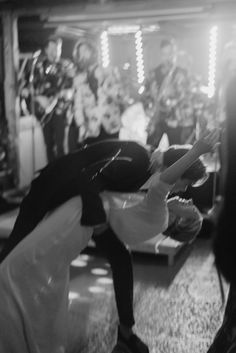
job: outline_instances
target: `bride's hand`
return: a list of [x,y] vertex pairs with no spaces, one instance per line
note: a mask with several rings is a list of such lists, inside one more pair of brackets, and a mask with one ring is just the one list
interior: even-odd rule
[[213,152],[215,149],[219,144],[219,131],[217,128],[209,133],[207,133],[203,135],[199,139],[193,146],[194,149],[201,155],[206,153]]

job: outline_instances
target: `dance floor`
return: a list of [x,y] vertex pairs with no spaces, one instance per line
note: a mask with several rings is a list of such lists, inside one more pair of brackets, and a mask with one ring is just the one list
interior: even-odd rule
[[[221,299],[217,274],[215,269],[209,241],[200,239],[193,244],[192,248],[185,249],[172,267],[168,267],[165,259],[161,259],[151,255],[143,256],[137,254],[134,258],[134,273],[135,277],[134,294],[134,306],[136,322],[136,331],[150,347],[150,353],[206,353],[215,333],[221,322],[224,308]],[[91,252],[83,254],[71,265],[70,300],[70,330],[68,346],[68,353],[110,353],[116,340],[117,317],[110,268],[105,259],[90,251]],[[224,283],[226,293],[228,287]]]

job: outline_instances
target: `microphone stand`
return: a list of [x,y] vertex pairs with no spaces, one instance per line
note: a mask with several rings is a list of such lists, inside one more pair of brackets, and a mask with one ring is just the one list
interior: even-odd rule
[[[221,189],[221,183],[220,177],[221,177],[220,173],[221,167],[220,163],[221,163],[219,147],[218,145],[217,148],[215,152],[215,164],[214,168],[215,170],[213,178],[213,187],[212,200],[212,204],[213,210],[215,206],[218,207],[216,204],[217,195],[217,175],[219,172],[219,184]],[[220,128],[220,119],[221,109],[220,104],[222,104],[222,101],[220,100],[219,91],[219,86],[218,86],[215,93],[216,100],[215,103],[215,111],[214,111],[216,122],[216,127],[219,132]],[[221,298],[221,306],[223,309],[225,302],[225,291],[224,291],[222,275],[218,267],[215,262],[215,265],[218,278],[219,285]],[[221,137],[221,134],[219,134],[219,141]]]
[[34,100],[35,95],[34,82],[35,68],[39,57],[41,53],[41,50],[37,50],[33,55],[33,60],[30,72],[29,81],[30,92],[30,96],[31,100],[30,105],[31,114],[33,118],[32,127],[32,166],[33,176],[34,174],[36,169],[35,152],[36,154],[35,137],[35,127],[36,129],[35,123],[36,119],[35,112],[35,98]]

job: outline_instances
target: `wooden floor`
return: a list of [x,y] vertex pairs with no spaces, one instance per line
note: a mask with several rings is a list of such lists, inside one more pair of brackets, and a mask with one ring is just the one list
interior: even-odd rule
[[[174,266],[168,268],[166,259],[150,255],[144,256],[139,255],[134,257],[134,307],[136,322],[135,330],[149,346],[151,353],[206,353],[218,327],[221,323],[224,307],[222,306],[217,275],[213,264],[214,260],[211,252],[209,240],[197,240],[192,247],[184,250],[177,258]],[[70,332],[68,348],[68,353],[110,353],[116,341],[117,315],[113,290],[111,271],[105,259],[90,251],[91,252],[83,254],[71,265],[70,302]]]
[[[190,247],[184,248],[176,257],[173,266],[168,266],[167,258],[154,255],[148,255],[134,254],[134,310],[136,322],[135,330],[148,345],[151,353],[206,353],[209,346],[222,320],[224,306],[221,300],[218,279],[214,265],[214,261],[209,241],[205,239],[199,239]],[[118,321],[113,289],[113,285],[110,267],[105,259],[98,254],[95,249],[90,249],[81,255],[71,264],[71,272],[69,310],[70,314],[68,348],[67,353],[110,353],[116,342],[117,327]],[[12,222],[11,213],[15,217],[15,210],[2,217],[1,232],[7,238]]]

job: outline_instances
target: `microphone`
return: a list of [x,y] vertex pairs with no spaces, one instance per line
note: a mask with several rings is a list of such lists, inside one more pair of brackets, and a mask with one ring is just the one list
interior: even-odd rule
[[34,53],[32,56],[33,60],[31,67],[29,79],[29,81],[32,85],[34,78],[34,72],[36,64],[40,55],[42,51],[41,49],[39,50],[38,50],[35,52]]
[[42,51],[40,48],[39,50],[38,50],[33,54],[32,58],[35,59],[39,57]]

